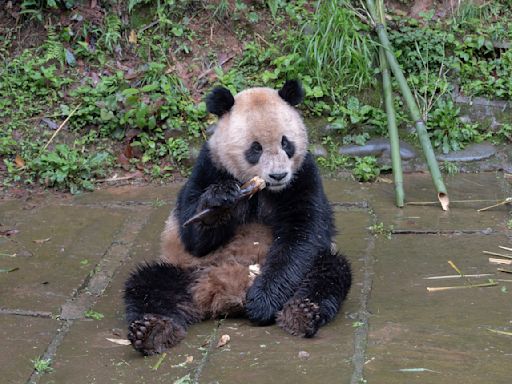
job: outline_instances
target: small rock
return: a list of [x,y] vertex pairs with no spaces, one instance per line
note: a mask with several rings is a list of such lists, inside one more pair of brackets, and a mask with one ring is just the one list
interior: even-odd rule
[[306,351],[299,351],[298,354],[299,359],[305,360],[309,359],[310,355],[310,353]]
[[[365,156],[390,157],[391,150],[390,147],[389,139],[385,138],[376,138],[367,141],[364,145],[345,145],[339,148],[339,153],[342,155],[363,157]],[[410,145],[401,141],[399,142],[400,148],[400,157],[404,160],[409,160],[415,158],[417,155],[415,149]]]
[[438,160],[446,161],[469,162],[483,160],[491,157],[496,154],[496,148],[492,144],[485,142],[469,145],[464,149],[460,151],[454,151],[447,154],[442,154],[437,156]]

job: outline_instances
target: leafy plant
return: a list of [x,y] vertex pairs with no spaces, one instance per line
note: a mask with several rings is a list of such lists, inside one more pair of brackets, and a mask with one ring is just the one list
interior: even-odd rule
[[103,176],[105,167],[109,157],[108,153],[102,152],[87,156],[75,149],[71,148],[64,144],[58,144],[53,152],[45,153],[27,163],[27,168],[34,173],[42,184],[52,187],[53,186],[70,190],[71,193],[77,193],[82,190],[93,190],[94,186],[91,180],[98,176]]
[[29,15],[39,21],[43,21],[43,11],[47,9],[55,9],[59,7],[67,9],[73,8],[77,0],[21,0],[21,15]]
[[371,156],[366,156],[364,157],[356,157],[354,167],[352,173],[358,181],[367,182],[375,181],[380,174],[380,168],[375,157]]
[[386,115],[384,111],[369,105],[362,104],[356,96],[350,96],[346,102],[346,105],[340,104],[334,106],[328,119],[334,128],[344,130],[356,127],[367,126],[373,127],[377,134],[386,135],[387,131],[387,124]]
[[339,154],[338,147],[334,141],[331,136],[323,137],[322,143],[326,148],[327,152],[327,156],[321,156],[317,158],[317,163],[322,167],[332,172],[337,170],[342,167],[347,166],[349,162],[347,157]]
[[387,227],[385,225],[383,222],[379,222],[381,223],[376,223],[371,226],[368,228],[373,235],[377,236],[381,235],[385,237],[389,240],[392,238],[393,231],[394,227],[391,225]]
[[469,143],[481,141],[483,137],[478,128],[478,124],[472,124],[461,121],[459,116],[460,112],[460,108],[456,107],[451,99],[446,100],[440,99],[436,106],[428,116],[427,126],[434,147],[441,148],[444,154],[445,153],[462,149]]
[[111,52],[113,52],[115,47],[119,42],[121,37],[121,28],[122,26],[120,18],[114,14],[110,14],[105,17],[104,26],[105,30],[102,35],[101,39],[101,43]]
[[446,161],[442,163],[441,166],[442,171],[443,171],[449,175],[453,175],[459,173],[460,170],[456,164],[451,162]]
[[54,370],[51,367],[51,359],[43,359],[39,357],[31,361],[33,364],[33,366],[36,371],[37,372],[41,374],[44,373],[48,373]]
[[84,314],[85,317],[88,318],[95,320],[100,320],[104,318],[104,315],[91,309],[88,309]]

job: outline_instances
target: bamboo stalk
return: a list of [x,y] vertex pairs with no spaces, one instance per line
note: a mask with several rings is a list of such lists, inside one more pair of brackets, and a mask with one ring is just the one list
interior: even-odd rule
[[385,111],[387,116],[388,130],[390,141],[391,150],[392,168],[394,179],[396,202],[397,206],[401,208],[404,206],[403,174],[402,170],[400,152],[398,131],[397,128],[395,111],[393,101],[391,80],[390,76],[389,69],[383,48],[379,47],[379,58],[383,84],[383,91],[385,107]]
[[384,51],[389,66],[394,76],[398,83],[412,119],[415,123],[415,127],[422,147],[433,182],[437,191],[438,198],[443,210],[449,210],[449,197],[430,141],[426,127],[412,93],[410,89],[393,52],[386,30],[384,22],[384,9],[382,0],[378,0],[379,9],[378,13],[374,0],[366,0],[368,10],[374,22],[377,35]]

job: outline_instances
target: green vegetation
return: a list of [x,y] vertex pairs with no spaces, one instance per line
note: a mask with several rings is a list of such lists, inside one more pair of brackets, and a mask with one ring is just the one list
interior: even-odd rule
[[[5,22],[0,29],[0,171],[3,188],[17,184],[38,185],[74,192],[93,189],[96,180],[108,178],[112,173],[141,171],[146,180],[177,177],[188,174],[197,147],[207,137],[206,128],[210,121],[201,98],[213,85],[222,84],[234,92],[253,85],[279,87],[288,78],[300,77],[306,92],[306,103],[301,107],[305,117],[320,116],[334,129],[322,141],[329,155],[319,158],[319,163],[331,173],[343,168],[353,170],[354,177],[362,181],[374,180],[381,172],[374,158],[352,159],[337,154],[340,144],[363,144],[373,135],[387,135],[386,119],[377,85],[377,45],[359,3],[346,0],[317,2],[272,0],[248,3],[240,0],[224,0],[213,2],[186,0],[121,0],[115,6],[108,2],[98,2],[92,14],[80,12],[79,0],[25,0],[13,3],[14,11],[19,12],[21,28]],[[512,24],[507,16],[510,2],[504,0],[478,5],[465,0],[443,19],[435,18],[433,11],[417,19],[394,16],[388,23],[390,38],[401,66],[413,89],[435,149],[446,153],[485,139],[510,143],[512,136],[511,124],[504,124],[497,133],[487,133],[485,127],[462,120],[457,106],[449,99],[455,83],[464,95],[512,100],[512,50],[507,44],[512,38]],[[399,98],[394,98],[398,125],[403,128],[411,125]],[[70,121],[49,140],[68,116]],[[31,44],[24,43],[29,35],[35,39]]]
[[90,309],[84,313],[84,317],[95,320],[100,320],[104,318],[104,316],[103,314]]
[[381,223],[376,223],[371,226],[368,228],[371,233],[375,236],[385,236],[389,241],[392,237],[393,232],[394,228],[392,225],[386,227],[384,223],[380,222]]
[[44,373],[48,373],[54,370],[51,367],[51,360],[49,359],[43,359],[39,357],[31,361],[33,364],[33,366],[36,371],[37,372],[41,374]]
[[361,158],[355,158],[355,164],[352,172],[355,178],[359,181],[366,182],[375,181],[379,175],[381,170],[377,163],[377,159],[372,156],[366,156]]

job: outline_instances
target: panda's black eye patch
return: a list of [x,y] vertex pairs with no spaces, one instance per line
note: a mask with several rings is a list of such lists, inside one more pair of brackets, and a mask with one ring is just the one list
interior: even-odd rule
[[262,153],[263,148],[262,147],[260,143],[256,141],[254,141],[251,145],[249,149],[245,151],[245,157],[248,162],[253,165],[257,164]]
[[290,142],[286,136],[283,136],[282,139],[281,144],[283,149],[289,158],[291,158],[294,156],[295,152],[295,146],[291,141]]

